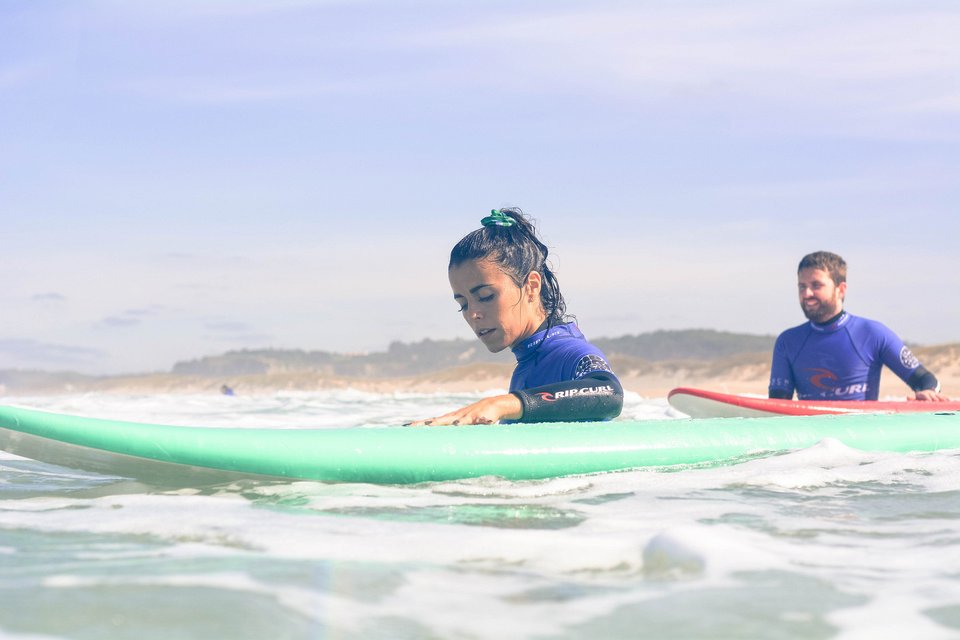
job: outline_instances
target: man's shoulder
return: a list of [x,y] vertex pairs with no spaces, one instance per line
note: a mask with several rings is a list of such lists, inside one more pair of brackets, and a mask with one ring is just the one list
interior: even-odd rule
[[[860,316],[855,315],[845,312],[844,316],[837,327],[839,329],[846,329],[851,332],[884,333],[890,332],[889,328],[881,322]],[[778,340],[788,340],[806,336],[810,333],[816,332],[809,321],[787,329],[779,334]]]
[[847,323],[847,327],[850,332],[861,334],[880,335],[894,335],[891,329],[879,321],[851,314],[849,314],[849,320]]
[[803,322],[805,323],[786,329],[780,333],[777,340],[778,342],[787,341],[804,336],[811,332],[810,322]]

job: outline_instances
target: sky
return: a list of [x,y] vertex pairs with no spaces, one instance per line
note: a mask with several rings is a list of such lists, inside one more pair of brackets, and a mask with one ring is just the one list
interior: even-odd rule
[[473,337],[454,304],[445,272],[450,248],[493,208],[518,205],[538,222],[569,307],[588,337],[612,337],[664,329],[702,328],[772,335],[804,321],[795,293],[797,261],[811,250],[834,250],[849,262],[847,309],[881,321],[913,344],[960,343],[960,5],[953,0],[452,1],[396,0],[0,0],[0,369],[68,370],[96,374],[166,371],[177,362],[238,349],[273,348],[360,352],[385,350],[390,342]]

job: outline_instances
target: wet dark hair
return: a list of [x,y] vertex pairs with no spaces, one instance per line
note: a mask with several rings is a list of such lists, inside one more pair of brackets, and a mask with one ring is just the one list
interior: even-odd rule
[[452,248],[448,270],[470,260],[489,260],[497,264],[501,270],[509,276],[519,288],[524,286],[531,271],[537,271],[542,277],[540,299],[546,313],[548,326],[553,326],[567,321],[566,306],[556,275],[547,263],[549,248],[537,237],[534,223],[518,208],[504,208],[499,212],[515,220],[512,226],[485,226],[466,235]]

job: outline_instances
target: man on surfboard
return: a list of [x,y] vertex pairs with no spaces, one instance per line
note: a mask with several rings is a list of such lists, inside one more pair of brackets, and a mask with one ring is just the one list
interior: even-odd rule
[[798,267],[798,291],[801,308],[809,322],[780,333],[774,348],[769,389],[769,398],[792,399],[795,391],[800,400],[878,400],[881,369],[885,364],[914,391],[917,401],[947,401],[935,376],[925,368],[896,334],[879,322],[852,315],[843,309],[846,288],[846,262],[839,256],[829,252],[820,251],[804,256]]

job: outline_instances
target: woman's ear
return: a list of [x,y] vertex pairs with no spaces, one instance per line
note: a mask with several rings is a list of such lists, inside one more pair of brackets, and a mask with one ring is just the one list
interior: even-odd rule
[[532,302],[540,300],[540,293],[542,285],[542,277],[540,273],[536,271],[531,271],[527,278],[524,289],[526,294],[528,295],[528,301]]

